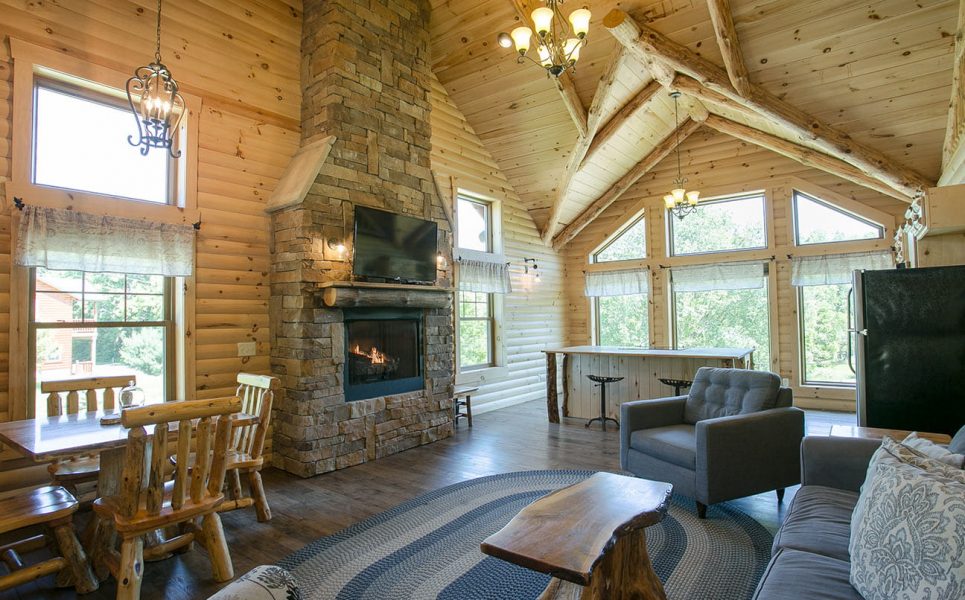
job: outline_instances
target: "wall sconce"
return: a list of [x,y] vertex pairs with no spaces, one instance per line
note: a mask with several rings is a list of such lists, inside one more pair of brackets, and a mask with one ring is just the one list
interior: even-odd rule
[[340,240],[336,238],[327,238],[327,244],[328,248],[336,252],[340,256],[344,256],[346,249],[344,243]]
[[540,281],[540,274],[538,270],[538,265],[535,258],[524,258],[524,274],[529,274],[530,268],[529,263],[532,262],[532,266],[533,276],[535,280]]
[[437,252],[437,258],[436,256],[437,265],[437,269],[441,270],[446,268],[448,264],[445,255],[441,252]]

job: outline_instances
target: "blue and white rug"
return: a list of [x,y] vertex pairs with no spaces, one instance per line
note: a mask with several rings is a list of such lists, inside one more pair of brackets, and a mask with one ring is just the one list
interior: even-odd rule
[[[536,600],[548,582],[549,577],[480,553],[480,542],[503,526],[524,507],[549,492],[578,482],[593,474],[589,471],[533,471],[494,475],[452,485],[414,499],[312,543],[278,563],[294,573],[305,599],[320,600],[498,600]],[[750,598],[769,559],[772,536],[760,523],[727,505],[710,506],[706,520],[697,519],[692,499],[675,498],[664,521],[647,529],[648,552],[670,600],[738,600]]]

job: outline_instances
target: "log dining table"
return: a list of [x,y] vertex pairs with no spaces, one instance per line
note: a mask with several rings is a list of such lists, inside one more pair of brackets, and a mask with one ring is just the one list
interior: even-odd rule
[[[97,411],[0,423],[0,442],[38,463],[48,463],[78,455],[99,454],[100,460],[97,488],[98,496],[105,497],[119,494],[121,485],[125,451],[128,440],[128,429],[119,424],[101,425],[101,418],[106,415],[119,417],[119,413]],[[257,423],[257,415],[237,414],[232,416],[232,426],[239,426]],[[146,540],[148,545],[163,542],[163,537],[159,531],[153,540]],[[177,439],[177,429],[169,429],[169,442]]]

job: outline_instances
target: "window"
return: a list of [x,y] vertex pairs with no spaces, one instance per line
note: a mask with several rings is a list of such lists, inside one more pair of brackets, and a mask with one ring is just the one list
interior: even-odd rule
[[642,259],[646,257],[646,226],[644,218],[640,217],[591,256],[591,262],[598,263],[626,260]]
[[173,202],[174,162],[164,150],[155,150],[144,156],[127,142],[128,136],[136,133],[136,123],[125,100],[102,93],[41,78],[35,78],[35,134],[33,138],[33,183],[44,186],[81,191],[164,204]]
[[855,375],[851,366],[851,338],[849,318],[851,313],[851,283],[844,284],[812,285],[799,287],[802,384],[854,385]]
[[32,269],[31,285],[32,299],[28,342],[34,347],[29,354],[33,381],[35,416],[46,416],[46,402],[39,392],[40,381],[116,375],[132,373],[149,398],[167,399],[171,393],[174,361],[169,359],[173,354],[174,327],[171,279],[159,276]]
[[[460,290],[457,295],[458,306],[457,317],[457,354],[459,371],[469,371],[491,367],[496,365],[495,338],[496,324],[495,295],[491,293]],[[493,218],[493,205],[487,201],[460,194],[457,198],[457,245],[461,249],[487,253],[492,253],[494,249]]]
[[683,277],[687,269],[672,269],[674,346],[681,349],[707,347],[754,348],[753,361],[755,369],[770,370],[769,321],[768,291],[766,283],[766,265],[755,263],[748,266],[758,275],[734,273],[729,266],[720,265],[722,277],[718,279],[707,278],[699,271],[713,271],[717,265],[693,267],[696,277]]
[[884,228],[875,224],[801,192],[795,191],[793,196],[795,244],[800,245],[871,239],[881,239],[884,235]]
[[603,296],[594,298],[597,337],[599,345],[645,348],[649,346],[649,322],[648,299],[647,294],[634,294],[617,296]]
[[458,233],[458,247],[483,252],[492,252],[491,208],[489,203],[459,195],[457,209]]
[[767,247],[767,240],[763,193],[746,196],[701,202],[697,211],[683,219],[668,217],[671,245],[671,254],[675,256],[763,248]]

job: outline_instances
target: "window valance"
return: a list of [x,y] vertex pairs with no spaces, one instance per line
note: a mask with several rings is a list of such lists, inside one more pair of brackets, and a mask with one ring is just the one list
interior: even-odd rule
[[512,291],[508,264],[504,256],[498,254],[482,252],[464,249],[458,249],[458,289],[462,291],[508,294]]
[[881,270],[894,268],[894,260],[891,252],[886,250],[867,252],[821,256],[801,257],[792,258],[792,266],[791,283],[795,286],[801,286],[839,284],[851,283],[853,270]]
[[170,276],[189,276],[193,273],[195,229],[190,225],[154,223],[136,219],[91,214],[70,210],[27,205],[23,209],[18,231],[14,262],[21,266],[54,269]]
[[765,279],[764,264],[760,262],[741,262],[679,267],[671,269],[671,277],[674,292],[695,292],[721,290],[759,289],[764,286]]
[[585,296],[592,297],[600,297],[617,296],[649,293],[649,269],[627,269],[625,270],[601,271],[594,271],[586,273],[585,280]]

